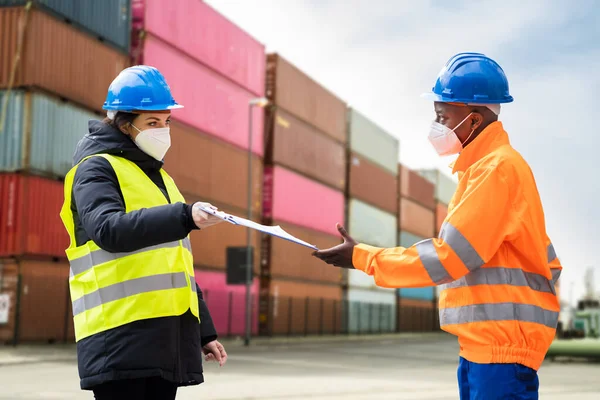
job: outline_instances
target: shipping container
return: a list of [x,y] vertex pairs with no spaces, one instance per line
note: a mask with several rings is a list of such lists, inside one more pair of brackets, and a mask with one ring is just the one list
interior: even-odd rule
[[59,215],[64,199],[64,191],[62,182],[48,180],[38,177],[15,174],[0,174],[0,257],[5,257],[23,255],[40,255],[58,257],[66,257],[65,250],[69,244],[68,236]]
[[[24,8],[0,8],[0,48],[4,49],[0,65],[0,87],[5,88],[9,86],[16,55],[21,52],[20,61],[17,66],[13,87],[32,86],[38,87],[91,109],[101,111],[109,85],[120,72],[129,65],[128,56],[104,44],[45,13],[34,8],[27,13]],[[25,26],[22,50],[18,49],[20,26]]]
[[364,157],[395,176],[397,175],[398,171],[397,167],[399,155],[399,140],[360,113],[353,109],[348,109],[348,122],[350,150]]
[[[265,46],[234,24],[203,1],[193,0],[134,0],[134,31],[141,29],[159,38],[188,56],[221,74],[259,97],[264,95],[265,65]],[[133,49],[141,51],[139,63],[147,62],[144,56],[144,49]]]
[[395,215],[398,213],[398,200],[397,177],[365,158],[355,153],[351,153],[349,165],[349,183],[348,187],[349,197],[356,198]]
[[399,229],[426,238],[430,238],[434,236],[434,227],[435,215],[434,211],[426,208],[413,201],[406,198],[401,198],[400,203],[400,210]]
[[266,71],[266,96],[278,106],[282,108],[327,134],[341,143],[347,143],[346,114],[346,104],[318,83],[278,54],[269,54],[267,58]]
[[[87,34],[117,49],[126,54],[129,52],[130,44],[131,16],[131,0],[125,0],[33,0],[33,5],[50,14],[62,21],[69,23],[82,30]],[[0,7],[24,6],[32,0],[0,0]]]
[[[171,146],[165,157],[164,169],[171,175],[181,192],[200,198],[205,201],[217,204],[228,205],[246,211],[248,207],[248,152],[212,136],[204,134],[189,126],[178,122],[173,122],[171,126],[172,135]],[[252,190],[251,199],[253,207],[253,212],[259,214],[262,209],[262,183],[263,171],[261,158],[252,153]]]
[[[269,276],[277,279],[281,278],[294,279],[306,281],[325,282],[340,284],[342,276],[340,269],[327,265],[312,255],[312,251],[307,248],[285,240],[268,235],[263,235],[263,249],[261,253],[262,276]],[[294,236],[323,249],[334,247],[342,242],[339,235],[335,236],[275,220],[272,225],[279,225],[286,231]]]
[[340,333],[342,329],[342,314],[343,304],[341,287],[334,285],[296,282],[279,279],[272,279],[268,293],[269,312],[266,321],[269,334],[276,335],[295,335]]
[[[223,272],[195,269],[195,277],[197,282],[203,293],[203,296],[209,310],[217,332],[221,337],[244,336],[246,329],[246,285],[227,285],[226,274]],[[253,334],[258,333],[258,291],[259,283],[256,278],[251,287],[251,325]]]
[[[398,289],[398,295],[403,299],[416,299],[433,301],[436,296],[435,285],[430,287],[418,288],[404,288]],[[417,243],[425,238],[414,235],[408,232],[401,231],[399,235],[399,245],[402,247],[410,247]]]
[[344,223],[344,194],[317,182],[308,179],[280,166],[270,167],[265,166],[263,181],[264,188],[263,193],[263,216],[267,221],[276,220],[334,235],[339,235],[335,223]]
[[397,309],[398,315],[398,324],[400,332],[426,332],[439,331],[439,323],[438,312],[433,301],[429,300],[422,300],[398,298],[398,305]]
[[184,105],[183,109],[173,110],[172,115],[173,119],[244,149],[249,149],[249,116],[252,111],[252,151],[262,157],[263,153],[263,126],[264,112],[260,107],[253,107],[251,111],[249,101],[254,98],[253,94],[200,63],[162,41],[149,33],[144,40],[144,62],[157,68],[161,71],[173,92],[173,96],[178,103]]
[[349,199],[349,216],[348,227],[350,236],[360,242],[379,247],[395,247],[397,244],[397,220],[396,216],[369,205],[357,199]]
[[428,180],[435,185],[435,199],[445,204],[449,204],[455,192],[457,187],[457,183],[450,177],[440,171],[436,169],[424,169],[416,171],[418,174],[424,177]]
[[267,112],[267,127],[265,160],[269,165],[276,164],[282,165],[304,175],[340,190],[344,190],[346,183],[346,152],[344,146],[315,128],[281,109],[278,108],[271,112]]
[[2,284],[13,287],[10,306],[12,310],[11,315],[13,322],[4,328],[1,336],[3,340],[17,340],[17,343],[34,342],[41,342],[74,341],[74,335],[70,296],[68,283],[69,265],[67,261],[58,262],[33,260],[26,259],[17,261],[13,260],[0,261],[1,269],[10,271],[5,278],[9,281]]
[[15,335],[17,300],[19,290],[18,288],[20,283],[18,273],[18,267],[15,261],[11,259],[5,260],[0,260],[0,344],[5,343],[15,343],[16,338]]
[[392,332],[396,331],[397,306],[396,293],[392,290],[387,291],[377,290],[369,290],[353,288],[349,288],[347,294],[347,303],[346,329],[348,333],[369,333]]
[[411,170],[405,166],[398,164],[400,187],[400,196],[408,198],[417,202],[421,205],[429,209],[434,210],[435,208],[435,185],[417,173],[417,172]]
[[442,203],[438,202],[436,203],[435,228],[435,236],[437,237],[441,228],[441,227],[447,216],[448,212],[448,206]]
[[65,176],[72,166],[74,153],[77,143],[88,131],[88,123],[90,119],[102,119],[102,117],[63,100],[40,93],[20,90],[9,92],[0,90],[0,104],[8,94],[7,111],[4,130],[0,137],[0,171],[11,172],[25,170],[32,171],[38,174],[46,174],[54,176]]
[[[211,269],[224,270],[226,267],[226,251],[227,247],[243,247],[247,246],[247,228],[241,226],[237,226],[226,222],[221,223],[199,231],[192,231],[190,235],[191,246],[194,259],[194,265],[202,269]],[[261,233],[255,230],[251,230],[251,241],[254,251],[254,271],[256,275],[259,271],[261,238]],[[247,218],[246,213],[242,210],[217,204],[212,204],[218,207],[222,211],[235,215]],[[193,196],[185,195],[187,204],[191,204],[202,199]],[[257,221],[260,217],[253,215],[252,220]]]

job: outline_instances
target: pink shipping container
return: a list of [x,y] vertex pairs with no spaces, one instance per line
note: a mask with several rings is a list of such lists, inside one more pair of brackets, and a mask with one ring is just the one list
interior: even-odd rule
[[[245,285],[227,285],[226,280],[226,274],[222,272],[210,271],[195,269],[195,278],[202,291],[218,334],[221,336],[245,335],[246,308]],[[258,292],[259,282],[256,278],[251,289],[252,301],[252,331],[254,335],[258,332]]]
[[[145,54],[144,62],[157,68],[164,74],[177,102],[184,105],[183,109],[174,110],[172,114],[174,119],[247,150],[248,146],[249,101],[256,96],[184,54],[152,35],[148,35],[145,39],[144,50]],[[263,124],[264,114],[262,109],[258,107],[253,107],[253,153],[263,156]],[[198,149],[200,157],[202,149]]]
[[[142,29],[163,40],[184,53],[230,79],[258,96],[263,96],[265,89],[265,46],[216,11],[204,2],[199,0],[133,0],[132,5],[134,30]],[[144,48],[140,54],[144,58]]]
[[[344,223],[344,194],[319,183],[308,179],[279,166],[265,168],[263,183],[264,187],[263,194],[263,216],[269,220],[283,221],[333,235],[339,235],[336,228],[336,223]],[[284,230],[285,225],[281,225]]]

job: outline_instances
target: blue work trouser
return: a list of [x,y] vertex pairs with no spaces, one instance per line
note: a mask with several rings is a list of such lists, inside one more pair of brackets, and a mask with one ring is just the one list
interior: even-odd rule
[[460,400],[497,400],[504,399],[527,400],[538,400],[539,379],[536,371],[528,367],[518,364],[477,364],[460,357],[458,371],[458,377]]

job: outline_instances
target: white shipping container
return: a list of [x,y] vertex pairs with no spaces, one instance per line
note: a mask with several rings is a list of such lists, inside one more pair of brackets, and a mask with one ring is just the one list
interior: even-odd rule
[[356,241],[378,247],[395,247],[397,244],[397,217],[394,215],[367,204],[357,199],[350,199],[349,204],[349,233]]
[[422,176],[435,185],[435,198],[442,203],[449,204],[455,192],[457,187],[457,183],[450,177],[443,173],[437,169],[424,169],[415,171]]
[[348,307],[347,319],[346,320],[348,332],[352,333],[385,332],[396,332],[397,304],[395,291],[393,289],[381,290],[371,290],[365,289],[349,288],[347,293]]

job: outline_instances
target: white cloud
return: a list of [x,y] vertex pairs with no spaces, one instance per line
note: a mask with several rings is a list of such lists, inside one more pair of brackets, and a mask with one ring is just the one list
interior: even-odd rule
[[[401,139],[400,159],[412,168],[437,166],[446,171],[449,160],[438,158],[425,137],[433,115],[432,104],[418,97],[421,93],[431,88],[440,69],[451,55],[461,51],[479,51],[494,57],[503,67],[508,76],[515,102],[504,106],[501,116],[514,144],[531,164],[545,207],[549,232],[565,264],[564,283],[575,279],[577,293],[581,294],[583,267],[596,262],[593,244],[600,216],[595,199],[600,198],[600,180],[592,172],[599,169],[596,160],[600,141],[595,119],[595,94],[600,88],[600,46],[594,42],[586,49],[577,33],[586,28],[579,23],[592,9],[593,2],[582,1],[579,8],[572,8],[567,2],[531,1],[483,1],[471,2],[367,0],[363,1],[321,0],[306,1],[294,0],[209,0],[208,3],[266,45],[269,52],[277,51],[345,101]],[[553,51],[553,42],[570,51]],[[539,47],[544,51],[539,57],[533,56]],[[565,26],[570,28],[568,35],[560,33]],[[600,16],[594,20],[600,26]]]

